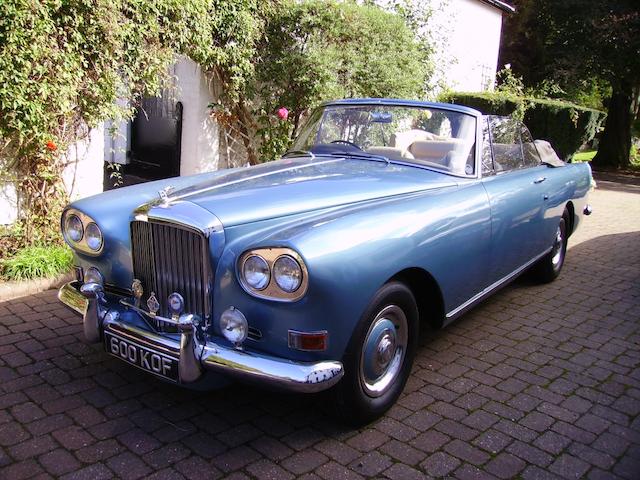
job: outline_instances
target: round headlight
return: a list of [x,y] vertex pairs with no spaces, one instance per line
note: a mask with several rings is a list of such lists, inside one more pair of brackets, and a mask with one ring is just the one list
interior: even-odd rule
[[225,338],[234,344],[238,345],[246,339],[248,334],[248,323],[243,313],[233,307],[231,307],[224,311],[221,316],[219,322],[220,329]]
[[95,267],[90,267],[85,271],[84,278],[84,283],[96,283],[104,286],[104,278],[100,271]]
[[86,226],[85,233],[85,238],[87,245],[91,250],[95,251],[99,251],[102,246],[103,240],[102,234],[99,227],[93,221]]
[[278,286],[284,291],[288,293],[291,293],[297,290],[300,286],[302,282],[302,270],[299,264],[295,259],[288,255],[283,255],[277,259],[274,265],[274,278]]
[[242,273],[245,281],[250,287],[256,290],[262,290],[268,286],[270,278],[270,273],[269,266],[265,259],[257,255],[250,255],[245,261],[243,265],[243,269]]
[[82,240],[84,233],[83,225],[82,222],[78,216],[73,214],[71,214],[66,217],[65,225],[65,229],[67,236],[70,240],[74,242],[78,242]]

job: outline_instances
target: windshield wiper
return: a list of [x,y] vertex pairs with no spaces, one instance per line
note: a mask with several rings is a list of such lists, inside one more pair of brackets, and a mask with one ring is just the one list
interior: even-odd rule
[[291,156],[310,156],[312,159],[316,157],[313,153],[313,152],[306,150],[289,150],[282,155],[282,159],[283,158]]
[[334,156],[347,156],[365,159],[369,160],[382,161],[387,164],[391,164],[389,158],[381,155],[373,154],[363,151],[333,151],[328,154]]

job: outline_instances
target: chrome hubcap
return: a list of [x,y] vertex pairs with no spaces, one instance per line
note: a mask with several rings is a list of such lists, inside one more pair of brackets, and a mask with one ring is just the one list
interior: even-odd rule
[[377,346],[377,363],[381,370],[387,367],[392,359],[395,352],[395,335],[391,332],[386,329],[384,335],[380,339]]
[[561,229],[559,225],[556,235],[552,251],[552,259],[551,259],[554,269],[558,267],[562,261],[563,251],[563,237]]
[[360,363],[360,382],[366,394],[372,397],[378,397],[384,394],[390,387],[401,371],[407,347],[407,319],[401,308],[394,305],[390,305],[381,310],[373,321],[365,338]]

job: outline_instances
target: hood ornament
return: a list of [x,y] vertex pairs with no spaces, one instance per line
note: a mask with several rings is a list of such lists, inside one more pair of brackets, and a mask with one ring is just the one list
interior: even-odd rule
[[163,205],[168,205],[170,200],[169,196],[175,191],[175,187],[169,185],[164,188],[158,191],[158,194],[161,201]]
[[160,309],[160,305],[156,297],[154,292],[151,292],[151,293],[146,303],[149,310],[149,313],[153,316],[155,316],[159,310]]

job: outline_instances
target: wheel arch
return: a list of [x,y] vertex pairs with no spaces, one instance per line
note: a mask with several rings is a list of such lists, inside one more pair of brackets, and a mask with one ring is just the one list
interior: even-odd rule
[[565,208],[569,213],[569,221],[567,238],[571,236],[574,230],[575,220],[575,208],[572,201],[569,201],[566,206]]
[[438,328],[442,327],[444,319],[444,302],[441,290],[436,280],[430,273],[423,269],[418,267],[412,267],[400,271],[390,278],[387,282],[394,281],[399,281],[405,284],[411,291],[416,301],[418,309],[420,324],[426,324],[434,328]]

